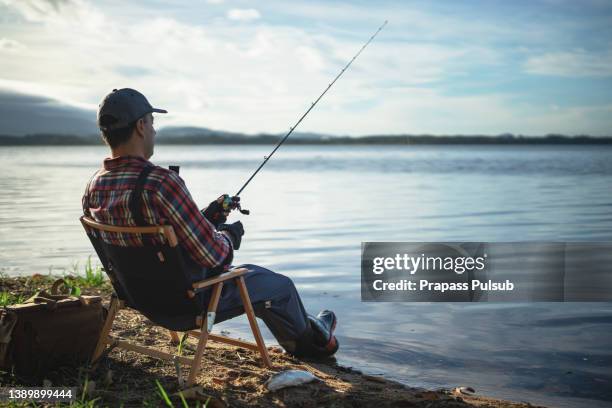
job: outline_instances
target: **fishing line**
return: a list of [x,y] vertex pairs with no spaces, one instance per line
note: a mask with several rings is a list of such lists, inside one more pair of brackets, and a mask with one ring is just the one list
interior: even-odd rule
[[321,99],[334,84],[342,75],[369,44],[386,25],[388,21],[385,21],[353,57],[320,95],[310,106],[306,111],[290,129],[289,131],[276,146],[269,155],[264,157],[264,161],[259,166],[251,176],[232,198],[238,198],[240,194],[280,147],[288,138],[302,121]]

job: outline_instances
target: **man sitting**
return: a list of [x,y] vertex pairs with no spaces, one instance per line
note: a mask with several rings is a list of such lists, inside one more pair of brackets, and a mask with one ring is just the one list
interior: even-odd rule
[[[110,148],[112,157],[104,159],[103,168],[96,172],[88,183],[82,202],[84,214],[101,223],[120,226],[137,226],[136,217],[140,215],[146,224],[171,225],[175,231],[189,271],[194,281],[205,279],[228,269],[233,258],[233,251],[239,248],[244,229],[241,223],[223,224],[228,214],[222,203],[227,196],[222,196],[203,211],[199,210],[182,180],[177,173],[152,164],[148,159],[153,155],[156,132],[153,125],[153,112],[164,113],[168,111],[153,108],[142,94],[135,90],[126,88],[109,93],[99,106],[97,121],[104,141]],[[336,318],[333,312],[324,310],[316,317],[307,314],[291,279],[256,265],[241,265],[250,270],[244,277],[256,315],[264,321],[279,343],[287,352],[297,356],[323,357],[333,355],[340,345],[333,333],[336,325]],[[238,288],[233,281],[224,284],[215,321],[221,322],[244,313]],[[142,241],[128,241],[119,233],[103,236],[109,243],[125,246],[143,246]],[[139,208],[130,208],[130,198],[138,180],[141,184],[142,193]],[[201,298],[207,304],[210,297],[210,288]]]

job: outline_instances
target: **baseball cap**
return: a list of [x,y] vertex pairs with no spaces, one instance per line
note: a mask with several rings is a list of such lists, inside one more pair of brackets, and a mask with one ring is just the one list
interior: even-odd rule
[[[153,108],[144,95],[134,89],[128,88],[124,88],[118,90],[114,88],[112,92],[105,96],[98,109],[97,118],[98,127],[104,131],[108,131],[126,127],[148,113],[154,112],[161,113],[168,113],[164,109]],[[105,119],[101,123],[101,118]]]

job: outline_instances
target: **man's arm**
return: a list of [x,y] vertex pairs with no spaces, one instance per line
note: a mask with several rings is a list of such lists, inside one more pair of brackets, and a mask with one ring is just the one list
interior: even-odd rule
[[91,217],[89,201],[89,192],[92,182],[96,177],[100,171],[96,171],[89,180],[87,184],[82,198],[82,202],[83,214],[86,216]]
[[231,262],[233,251],[230,238],[226,234],[216,231],[214,227],[202,214],[193,200],[182,179],[174,172],[164,173],[164,178],[155,194],[160,213],[175,230],[179,243],[189,254],[195,262],[204,267],[211,268]]
[[89,212],[88,195],[88,191],[86,191],[82,198],[82,203],[83,215],[90,217],[91,217],[90,210]]

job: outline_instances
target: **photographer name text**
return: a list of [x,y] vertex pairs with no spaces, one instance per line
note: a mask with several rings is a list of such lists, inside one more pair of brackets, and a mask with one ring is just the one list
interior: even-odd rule
[[372,284],[374,290],[379,291],[430,291],[443,293],[450,291],[468,291],[472,290],[493,291],[512,291],[515,285],[509,280],[501,282],[497,282],[490,280],[485,282],[475,279],[470,282],[433,282],[423,279],[416,281],[411,281],[404,279],[396,282],[388,282],[381,280],[375,280]]

